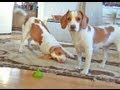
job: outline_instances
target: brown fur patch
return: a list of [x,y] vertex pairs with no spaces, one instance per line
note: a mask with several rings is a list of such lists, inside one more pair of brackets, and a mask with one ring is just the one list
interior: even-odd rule
[[72,19],[71,18],[70,14],[71,16],[71,11],[68,10],[65,15],[62,16],[60,20],[61,27],[64,29],[65,29],[68,23],[68,18]]
[[89,19],[83,12],[79,11],[78,12],[78,16],[83,19],[81,20],[80,24],[81,28],[85,29],[87,27],[89,20]]
[[104,28],[108,31],[106,32],[109,32],[110,33],[114,31],[114,28],[111,26],[107,27]]
[[98,27],[94,27],[95,31],[94,38],[94,43],[96,44],[106,40],[110,35],[112,31],[113,33],[114,29],[112,26],[108,26],[110,27],[105,27],[105,29],[99,28]]
[[87,27],[89,20],[89,18],[84,14],[80,11],[74,12],[68,10],[65,15],[62,16],[60,22],[62,28],[65,29],[67,25],[70,21],[74,19],[75,20],[80,23],[81,28],[85,29]]
[[41,21],[42,26],[50,33],[47,27],[41,20],[37,19],[36,18],[34,22],[36,23],[40,23]]
[[64,54],[64,52],[60,46],[54,46],[50,48],[50,52],[53,53],[51,52],[55,52],[55,54],[59,56]]
[[30,32],[30,36],[31,34],[32,39],[40,44],[42,43],[42,38],[41,34],[43,33],[40,27],[34,23],[33,22]]
[[49,54],[45,54],[38,57],[42,59],[47,59],[48,60],[53,59],[51,55]]

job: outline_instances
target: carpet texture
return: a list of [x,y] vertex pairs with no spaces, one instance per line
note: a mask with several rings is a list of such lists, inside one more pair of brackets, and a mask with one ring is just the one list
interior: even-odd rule
[[[77,64],[78,63],[77,60],[75,60],[68,58],[66,62],[64,63],[59,63],[53,60],[44,60],[37,57],[41,54],[41,53],[38,47],[34,45],[31,45],[34,47],[31,49],[29,49],[27,45],[25,45],[23,54],[18,52],[20,41],[20,40],[15,37],[11,37],[11,38],[4,39],[0,39],[0,66],[3,67],[7,67],[18,68],[25,69],[34,70],[37,68],[44,72],[54,73],[58,75],[62,75],[66,76],[82,78],[93,80],[100,80],[108,82],[112,82],[119,83],[120,85],[120,60],[118,60],[118,54],[115,48],[116,47],[112,47],[109,52],[109,60],[108,60],[104,69],[100,67],[99,66],[102,60],[103,54],[102,50],[100,50],[92,56],[92,61],[90,69],[90,73],[87,75],[81,75],[80,72],[82,70],[77,70],[74,68]],[[75,55],[76,54],[75,49],[74,47],[64,46],[64,47]],[[83,62],[83,64],[85,60],[83,55]]]

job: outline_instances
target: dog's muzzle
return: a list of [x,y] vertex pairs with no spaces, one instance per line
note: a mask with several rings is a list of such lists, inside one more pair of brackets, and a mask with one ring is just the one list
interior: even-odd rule
[[70,29],[73,30],[77,27],[74,25],[70,25]]

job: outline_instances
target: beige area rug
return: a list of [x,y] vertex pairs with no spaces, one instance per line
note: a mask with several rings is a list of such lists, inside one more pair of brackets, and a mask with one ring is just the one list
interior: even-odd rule
[[[82,70],[77,70],[74,68],[77,64],[78,63],[77,60],[75,60],[68,58],[66,62],[64,63],[59,63],[55,61],[51,60],[43,60],[37,57],[37,55],[38,57],[41,53],[39,49],[39,48],[34,45],[32,45],[33,47],[33,49],[29,49],[27,45],[24,47],[24,51],[23,53],[19,53],[18,50],[20,42],[20,39],[17,37],[20,35],[13,35],[8,38],[7,39],[3,38],[0,39],[0,66],[3,67],[7,67],[18,68],[25,69],[34,70],[37,68],[44,72],[54,73],[58,75],[61,75],[75,77],[88,79],[93,80],[102,80],[102,81],[118,83],[120,84],[120,61],[118,58],[118,54],[115,48],[113,47],[110,49],[109,54],[109,60],[108,60],[104,69],[99,67],[101,61],[103,56],[102,57],[103,53],[102,50],[101,50],[95,54],[93,56],[90,71],[91,72],[87,75],[81,75],[80,72]],[[74,47],[66,46],[64,46],[64,47],[75,55],[76,53]],[[83,58],[83,64],[84,62],[84,56]]]

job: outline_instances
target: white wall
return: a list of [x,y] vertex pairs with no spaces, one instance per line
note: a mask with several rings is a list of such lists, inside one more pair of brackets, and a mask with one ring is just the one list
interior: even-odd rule
[[[50,15],[55,15],[57,14],[62,15],[64,14],[69,10],[67,9],[72,10],[77,10],[79,8],[80,2],[38,2],[38,8],[39,6],[38,13],[38,18],[40,18],[44,20],[45,19],[48,17],[52,16]],[[71,37],[69,31],[67,29],[65,30],[62,29],[60,25],[60,23],[51,22],[47,22],[46,24],[49,29],[49,30],[55,37],[58,41],[59,41],[71,42]]]
[[12,31],[12,24],[13,10],[14,2],[0,2],[0,12],[1,10],[0,17],[0,33],[11,33]]
[[86,14],[89,18],[89,23],[92,25],[101,25],[102,23],[102,9],[103,5],[102,7],[102,2],[86,2],[85,11]]
[[53,35],[54,35],[57,40],[63,42],[71,42],[72,41],[71,36],[67,28],[63,30],[60,25],[60,23],[50,22],[48,22],[46,23],[48,28],[49,28],[49,30],[52,34]]
[[69,10],[67,9],[72,10],[77,10],[79,8],[80,2],[38,2],[38,9],[39,7],[38,12],[38,17],[42,19],[46,19],[45,18],[50,16],[53,15],[59,14],[62,15],[67,11]]

